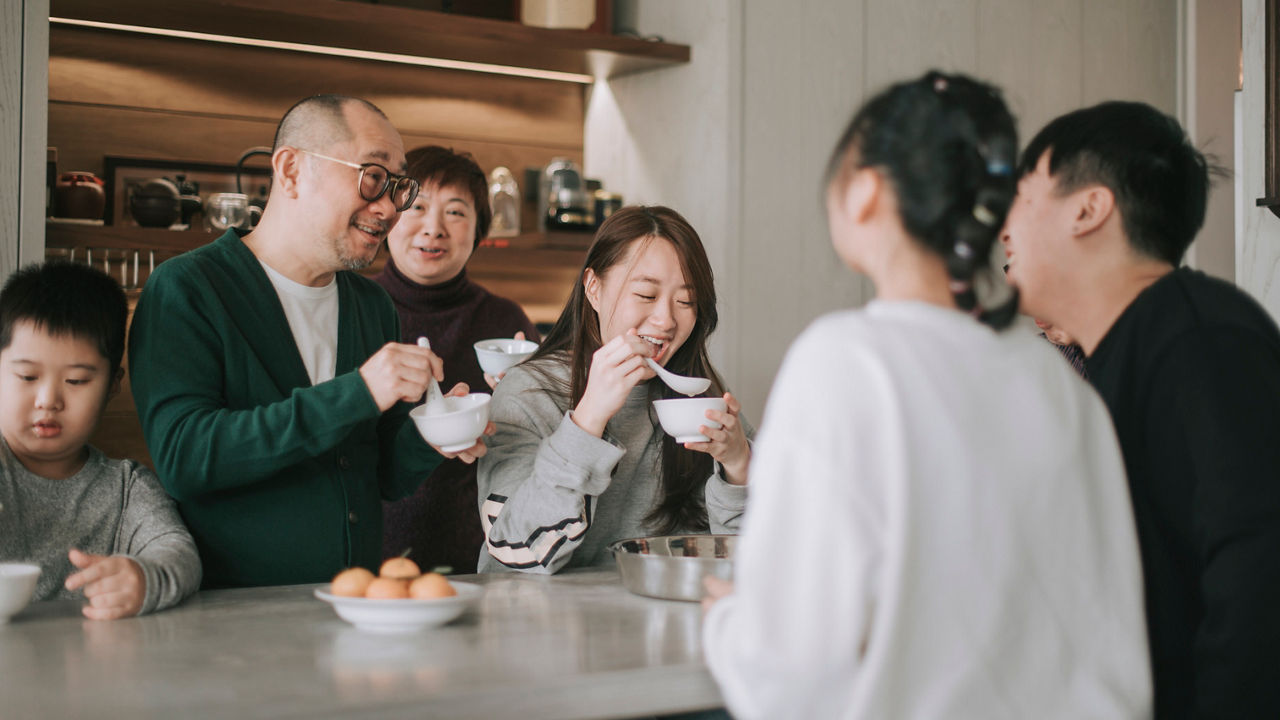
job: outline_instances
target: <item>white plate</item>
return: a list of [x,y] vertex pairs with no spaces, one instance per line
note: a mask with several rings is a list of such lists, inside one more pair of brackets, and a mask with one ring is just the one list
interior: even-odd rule
[[450,597],[427,599],[374,599],[338,596],[331,594],[329,584],[315,589],[314,593],[316,597],[332,605],[339,617],[351,623],[361,630],[374,633],[389,634],[409,633],[445,624],[460,616],[483,592],[480,586],[469,583],[449,581],[458,594]]

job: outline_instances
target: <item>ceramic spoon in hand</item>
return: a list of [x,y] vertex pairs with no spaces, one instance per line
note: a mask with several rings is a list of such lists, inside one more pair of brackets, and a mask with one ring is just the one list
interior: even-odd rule
[[711,383],[710,379],[682,376],[668,371],[651,358],[645,358],[646,362],[667,386],[676,392],[688,396],[693,396],[703,393],[709,388]]
[[[447,411],[447,407],[441,390],[437,381],[432,377],[429,382],[426,391],[426,403],[429,414],[439,414]],[[417,343],[418,347],[430,348],[429,340],[425,337],[419,337]]]

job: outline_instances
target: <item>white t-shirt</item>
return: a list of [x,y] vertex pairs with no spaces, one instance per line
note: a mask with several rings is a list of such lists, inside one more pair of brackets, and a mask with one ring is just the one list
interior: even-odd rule
[[1151,686],[1138,547],[1122,459],[1105,404],[1047,342],[1020,332],[994,332],[963,313],[921,303],[876,301],[863,310],[832,314],[816,321],[792,346],[776,380],[753,452],[750,494],[735,562],[736,593],[713,606],[702,628],[706,659],[735,718],[1143,718],[1151,715]]
[[335,377],[339,311],[338,292],[336,277],[323,287],[311,287],[293,281],[266,264],[261,263],[279,298],[299,352],[313,386]]

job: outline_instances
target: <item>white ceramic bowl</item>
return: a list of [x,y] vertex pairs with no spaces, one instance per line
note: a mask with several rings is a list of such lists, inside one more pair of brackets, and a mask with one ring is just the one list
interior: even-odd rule
[[480,365],[484,372],[494,376],[503,373],[511,367],[526,359],[537,349],[538,345],[532,341],[507,338],[496,338],[476,342],[473,347]]
[[363,631],[382,634],[395,634],[415,632],[447,623],[458,617],[482,595],[482,588],[475,584],[450,581],[457,594],[451,597],[424,599],[377,599],[337,596],[330,593],[328,584],[314,590],[316,597],[332,605],[338,616]]
[[658,400],[653,402],[661,425],[668,434],[673,436],[680,443],[709,441],[699,430],[700,426],[716,429],[721,425],[705,417],[706,410],[725,411],[727,407],[723,397],[695,397]]
[[6,624],[11,616],[15,615],[25,608],[34,594],[41,571],[40,566],[26,563],[0,563],[0,624]]
[[425,404],[414,408],[409,414],[423,438],[428,442],[446,452],[458,452],[471,447],[483,432],[488,422],[490,395],[485,393],[471,393],[465,397],[443,397],[444,408],[431,407]]

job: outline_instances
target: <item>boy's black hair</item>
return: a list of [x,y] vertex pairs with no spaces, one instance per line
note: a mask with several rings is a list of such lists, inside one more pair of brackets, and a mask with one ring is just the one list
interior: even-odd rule
[[1144,103],[1112,101],[1071,112],[1052,121],[1035,136],[1024,151],[1019,169],[1020,176],[1034,171],[1042,155],[1049,151],[1049,174],[1055,181],[1058,194],[1067,194],[1091,184],[1101,184],[1113,192],[1129,244],[1139,253],[1177,266],[1204,223],[1211,168],[1204,155],[1194,147],[1177,120]]
[[7,349],[12,341],[14,328],[19,322],[28,321],[51,335],[69,335],[92,343],[109,363],[112,379],[121,365],[124,351],[128,308],[125,294],[118,282],[101,271],[86,265],[53,261],[25,266],[11,275],[0,291],[0,351]]

